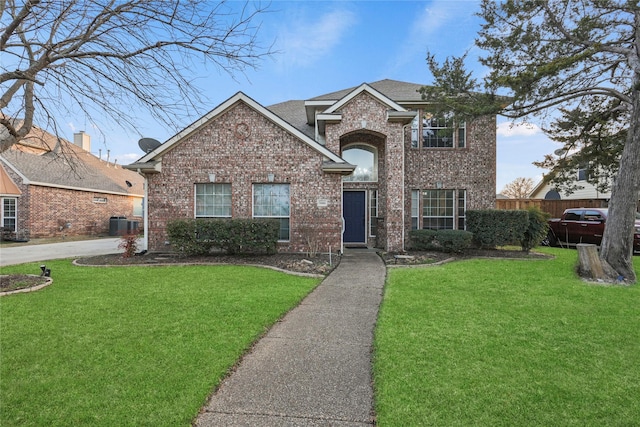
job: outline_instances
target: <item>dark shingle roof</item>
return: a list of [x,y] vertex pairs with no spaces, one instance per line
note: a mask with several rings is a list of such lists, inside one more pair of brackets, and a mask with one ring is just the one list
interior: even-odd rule
[[[422,96],[418,91],[418,90],[425,85],[386,79],[367,84],[397,103],[410,102],[414,103],[423,101]],[[311,99],[315,101],[328,100],[339,100],[355,89],[357,87],[353,87],[318,96]]]
[[[422,95],[417,91],[425,85],[386,79],[367,84],[373,88],[399,104],[408,103],[413,104],[423,102]],[[314,127],[307,124],[307,120],[305,108],[305,101],[301,100],[292,100],[266,107],[271,111],[310,137],[315,139],[315,131]],[[318,96],[310,99],[310,101],[338,101],[358,87],[352,87],[345,89]]]
[[280,117],[296,128],[300,130],[308,136],[315,139],[315,128],[307,124],[304,101],[298,100],[291,100],[267,107],[267,109]]

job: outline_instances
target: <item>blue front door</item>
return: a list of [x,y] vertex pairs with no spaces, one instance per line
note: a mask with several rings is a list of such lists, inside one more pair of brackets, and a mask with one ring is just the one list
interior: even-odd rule
[[343,194],[343,215],[345,223],[345,228],[343,237],[344,243],[366,243],[366,200],[364,191],[345,191]]

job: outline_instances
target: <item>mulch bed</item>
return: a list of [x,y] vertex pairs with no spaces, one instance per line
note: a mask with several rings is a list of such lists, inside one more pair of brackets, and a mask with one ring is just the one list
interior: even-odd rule
[[269,255],[237,255],[215,254],[204,256],[193,256],[185,257],[170,253],[164,254],[149,253],[126,258],[119,254],[113,254],[83,258],[76,260],[76,264],[97,266],[150,265],[183,264],[223,264],[246,265],[258,265],[267,266],[298,273],[326,275],[340,263],[340,256],[335,254],[330,257],[326,254],[317,254],[311,257],[304,254],[293,254],[281,253]]
[[[270,255],[235,255],[215,254],[207,256],[183,257],[172,254],[149,253],[126,258],[119,254],[114,254],[88,257],[77,259],[76,264],[90,266],[160,265],[175,264],[222,264],[245,265],[259,265],[271,267],[291,272],[324,276],[330,273],[340,262],[341,257],[337,255],[319,254],[313,256],[297,253],[281,253]],[[381,252],[381,257],[387,265],[417,265],[432,264],[452,259],[491,258],[543,259],[550,256],[533,252],[528,254],[518,250],[486,250],[470,249],[461,254],[453,254],[438,252],[406,252],[401,254]],[[17,289],[26,288],[42,284],[45,278],[23,275],[6,275],[0,277],[0,292]]]
[[0,275],[0,292],[8,292],[37,286],[45,284],[49,280],[46,277],[22,274],[15,274],[13,275]]

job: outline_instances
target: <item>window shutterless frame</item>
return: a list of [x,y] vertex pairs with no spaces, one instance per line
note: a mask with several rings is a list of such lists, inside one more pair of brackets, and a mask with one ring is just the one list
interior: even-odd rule
[[283,184],[269,183],[267,184],[253,184],[253,194],[252,198],[253,202],[253,218],[271,218],[278,219],[280,223],[279,241],[290,241],[290,184]]
[[232,206],[231,183],[197,183],[195,186],[195,199],[194,214],[196,218],[218,217],[227,218],[232,216]]

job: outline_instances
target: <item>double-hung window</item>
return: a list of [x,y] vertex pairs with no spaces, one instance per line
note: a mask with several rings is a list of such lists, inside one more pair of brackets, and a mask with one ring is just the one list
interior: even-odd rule
[[[440,189],[422,190],[422,229],[457,229],[461,230],[465,229],[466,209],[466,190]],[[415,206],[412,197],[412,208]]]
[[2,220],[1,225],[2,227],[11,231],[17,231],[17,198],[2,198]]
[[423,228],[428,229],[454,229],[454,198],[455,190],[424,190],[422,195],[423,201]]
[[231,184],[227,183],[204,183],[195,185],[195,218],[216,217],[231,217]]
[[280,225],[279,240],[288,241],[290,237],[290,188],[289,184],[254,184],[253,189],[253,217],[260,218],[270,218],[279,219]]
[[[423,116],[422,123],[422,146],[425,148],[464,148],[466,145],[466,125],[464,121],[460,122],[456,122],[452,114],[437,114],[427,113]],[[412,128],[412,145],[413,143],[413,126]]]

